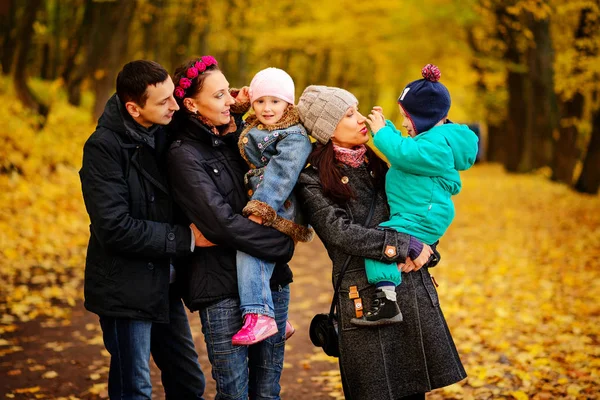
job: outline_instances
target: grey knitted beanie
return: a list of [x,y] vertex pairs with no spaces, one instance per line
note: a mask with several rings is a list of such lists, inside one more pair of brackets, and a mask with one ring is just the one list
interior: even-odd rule
[[354,95],[347,91],[339,88],[316,85],[311,85],[306,88],[299,99],[297,106],[301,122],[307,130],[309,134],[321,143],[326,144],[330,139],[338,124],[346,113],[349,108],[356,105],[358,101]]

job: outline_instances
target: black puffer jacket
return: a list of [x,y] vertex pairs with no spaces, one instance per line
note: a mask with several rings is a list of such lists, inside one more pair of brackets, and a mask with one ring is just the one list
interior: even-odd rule
[[168,189],[164,159],[167,142],[166,133],[162,127],[156,127],[149,131],[134,122],[115,94],[108,102],[96,129],[84,146],[83,163],[80,173],[84,201],[91,221],[90,229],[91,235],[86,259],[85,278],[85,307],[97,315],[168,322],[168,302],[170,258],[190,254],[191,232],[188,226],[173,224],[173,204]]
[[[239,154],[237,143],[240,131],[224,136],[216,136],[204,125],[195,119],[188,119],[175,128],[174,141],[168,153],[167,164],[174,198],[186,215],[216,247],[197,248],[186,264],[180,263],[177,271],[178,281],[184,283],[182,290],[184,302],[192,312],[212,302],[228,297],[238,297],[236,267],[236,251],[240,250],[256,257],[277,263],[271,279],[271,287],[275,289],[292,282],[292,272],[286,264],[293,256],[294,244],[290,237],[272,228],[259,225],[240,215],[248,200],[244,184],[244,175],[248,167]],[[242,123],[238,117],[238,127]]]

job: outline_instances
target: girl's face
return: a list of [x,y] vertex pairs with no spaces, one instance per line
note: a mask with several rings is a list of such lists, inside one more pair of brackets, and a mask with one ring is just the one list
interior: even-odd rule
[[403,118],[402,127],[404,127],[407,131],[407,132],[411,137],[415,137],[416,135],[415,129],[411,120],[407,116],[402,107],[399,104],[399,109],[401,114]]
[[209,120],[213,125],[218,126],[224,125],[230,123],[230,106],[235,103],[235,99],[229,94],[229,84],[225,77],[221,71],[213,71],[207,74],[200,92],[193,97],[186,100],[186,107],[192,112],[197,112]]
[[273,96],[264,96],[255,100],[252,105],[258,120],[263,124],[268,125],[272,125],[278,122],[282,117],[289,103]]
[[331,140],[335,145],[346,148],[352,148],[367,143],[369,139],[368,129],[365,123],[366,118],[358,112],[358,107],[356,105],[349,108],[344,116],[337,126],[333,133]]

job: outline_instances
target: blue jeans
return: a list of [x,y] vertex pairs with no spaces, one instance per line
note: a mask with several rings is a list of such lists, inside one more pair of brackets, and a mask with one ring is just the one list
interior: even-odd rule
[[249,313],[262,314],[274,318],[274,308],[270,285],[270,279],[276,263],[267,262],[243,252],[238,251],[236,257],[238,288],[240,299],[240,306],[242,313],[242,317]]
[[215,400],[242,400],[280,399],[279,393],[281,388],[279,382],[283,368],[285,341],[285,326],[287,318],[290,294],[288,285],[279,291],[273,291],[272,296],[275,312],[275,318],[279,329],[279,333],[251,346],[233,346],[231,341],[232,337],[242,326],[242,318],[239,301],[235,298],[227,298],[200,310],[202,329],[207,347],[208,356],[212,366],[212,375],[216,383],[217,391]]
[[152,399],[152,388],[149,363],[151,354],[156,364],[161,371],[161,379],[164,387],[166,399],[202,399],[205,387],[205,379],[199,363],[186,313],[179,297],[171,296],[169,307],[170,324],[147,321],[100,316],[100,320],[105,346],[111,356],[108,383],[109,399]]

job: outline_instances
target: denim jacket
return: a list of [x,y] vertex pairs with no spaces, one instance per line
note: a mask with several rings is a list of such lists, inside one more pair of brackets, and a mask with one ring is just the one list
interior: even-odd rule
[[248,195],[251,199],[244,209],[244,215],[254,214],[262,217],[263,223],[291,236],[294,240],[306,242],[312,239],[313,231],[302,224],[302,219],[297,199],[293,191],[301,171],[305,168],[307,158],[313,148],[305,129],[300,123],[297,111],[294,106],[290,106],[280,121],[273,125],[262,125],[253,114],[246,121],[247,125],[240,136],[238,143],[241,154],[251,168],[245,176],[245,181]]

